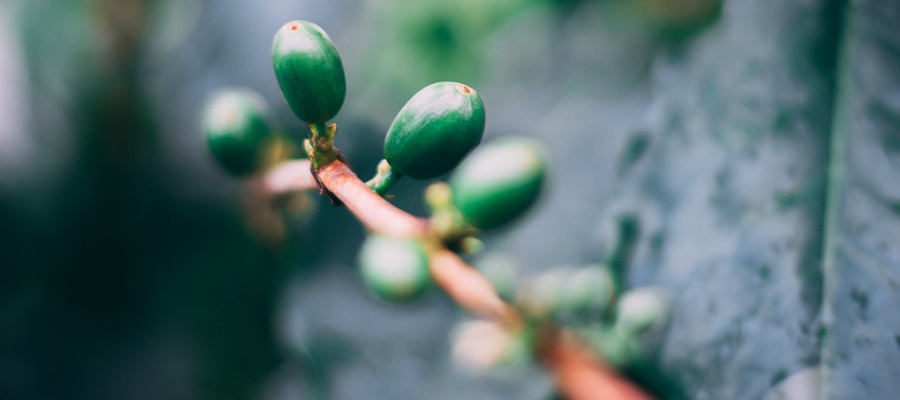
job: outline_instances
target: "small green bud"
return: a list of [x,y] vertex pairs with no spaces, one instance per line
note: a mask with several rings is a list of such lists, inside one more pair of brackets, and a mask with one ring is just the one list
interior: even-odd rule
[[641,346],[639,342],[633,337],[625,335],[613,327],[603,325],[592,328],[585,329],[580,332],[587,340],[592,347],[602,355],[604,360],[616,368],[626,368],[632,366],[640,360]]
[[325,123],[336,115],[344,102],[346,91],[345,75],[340,55],[328,35],[318,25],[305,21],[292,21],[280,28],[275,37],[272,49],[272,58],[275,74],[285,99],[292,110],[301,120],[313,124]]
[[485,114],[483,102],[474,89],[456,82],[438,82],[423,88],[407,102],[395,118],[386,136],[384,151],[385,157],[394,171],[418,180],[424,180],[437,177],[450,171],[481,141],[485,124]]
[[606,267],[601,265],[592,265],[586,267],[574,269],[567,272],[564,279],[560,302],[560,313],[568,317],[577,319],[598,320],[603,314],[613,295],[613,283],[612,276]]
[[248,174],[257,170],[263,164],[267,154],[269,144],[274,142],[275,136],[271,127],[271,114],[268,104],[255,92],[243,89],[230,89],[217,92],[208,103],[203,114],[202,129],[206,137],[208,145],[214,157],[229,173],[239,176]]
[[385,236],[373,235],[368,237],[361,250],[359,259],[363,281],[371,290],[381,297],[390,301],[401,302],[413,300],[420,295],[430,286],[431,278],[428,266],[428,259],[420,243],[414,239],[399,239]]
[[442,210],[452,205],[452,188],[447,184],[443,182],[436,182],[431,184],[426,188],[425,195],[425,201],[426,203],[432,211]]
[[475,267],[491,282],[500,297],[506,300],[512,300],[515,296],[516,286],[518,279],[518,273],[516,263],[510,256],[500,253],[491,253],[483,256],[475,263]]
[[562,293],[562,277],[558,270],[551,270],[536,276],[529,277],[522,280],[516,292],[516,303],[523,310],[527,316],[537,319],[542,319],[550,317],[558,312]]
[[546,172],[546,159],[540,146],[532,140],[521,138],[504,138],[495,141],[476,151],[462,163],[450,180],[450,184],[454,191],[454,203],[468,223],[482,230],[486,230],[496,228],[512,220],[528,209],[536,200],[544,183]]
[[532,350],[534,343],[534,332],[529,329],[518,330],[512,331],[499,322],[483,320],[471,320],[462,322],[456,326],[451,334],[452,346],[451,354],[455,360],[465,366],[470,367],[475,371],[485,371],[495,368],[510,370],[515,370],[531,364],[533,360]]
[[659,324],[667,317],[668,312],[666,295],[657,288],[647,287],[626,291],[618,301],[615,328],[625,336],[633,336],[638,335]]

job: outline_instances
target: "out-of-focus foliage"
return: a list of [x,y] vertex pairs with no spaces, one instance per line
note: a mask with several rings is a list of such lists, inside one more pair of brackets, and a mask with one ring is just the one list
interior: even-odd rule
[[493,0],[487,1],[471,0],[451,1],[429,0],[399,0],[393,1],[376,2],[378,22],[380,27],[376,45],[370,55],[373,64],[369,72],[401,91],[415,91],[424,86],[437,81],[455,81],[473,84],[479,83],[486,69],[485,39],[503,20],[532,1],[526,0]]

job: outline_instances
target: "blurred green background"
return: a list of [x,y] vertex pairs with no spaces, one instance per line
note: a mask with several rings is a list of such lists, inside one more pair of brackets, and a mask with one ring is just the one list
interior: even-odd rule
[[[783,0],[329,0],[0,0],[0,399],[550,399],[552,383],[537,367],[475,376],[449,361],[449,335],[461,313],[438,292],[403,307],[372,300],[357,283],[355,257],[365,232],[347,212],[318,197],[314,216],[289,220],[283,242],[246,221],[253,215],[242,207],[242,183],[217,168],[198,129],[203,102],[217,89],[241,85],[259,91],[274,107],[281,129],[299,136],[306,129],[283,102],[271,66],[270,45],[277,28],[295,18],[313,21],[329,33],[342,56],[348,80],[347,100],[335,121],[340,127],[336,144],[366,180],[381,157],[383,136],[397,111],[419,88],[443,79],[463,82],[477,88],[488,110],[485,140],[508,134],[531,136],[546,144],[553,168],[551,184],[539,207],[515,227],[486,238],[488,251],[513,256],[524,276],[557,265],[580,265],[601,260],[614,217],[627,212],[639,216],[641,229],[628,284],[666,286],[674,295],[672,321],[664,337],[644,354],[648,365],[696,399],[887,399],[900,391],[900,233],[900,188],[894,183],[900,167],[900,5],[895,1]],[[405,181],[395,188],[395,205],[424,216],[421,194],[426,183]]]

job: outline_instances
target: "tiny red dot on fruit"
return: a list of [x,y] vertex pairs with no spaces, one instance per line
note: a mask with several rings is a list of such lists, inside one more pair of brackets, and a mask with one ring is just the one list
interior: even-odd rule
[[292,25],[291,28],[291,30],[297,30],[299,27],[296,25]]
[[457,91],[458,91],[463,94],[467,95],[471,95],[473,94],[473,90],[469,87],[468,86],[463,84],[460,84],[456,86]]

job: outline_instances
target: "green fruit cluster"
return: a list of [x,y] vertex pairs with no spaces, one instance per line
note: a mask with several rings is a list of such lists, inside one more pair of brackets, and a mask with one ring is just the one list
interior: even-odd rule
[[[525,212],[537,199],[546,177],[546,158],[538,144],[528,139],[516,138],[498,140],[472,153],[483,137],[485,125],[485,109],[482,99],[472,87],[458,82],[437,82],[420,90],[398,112],[385,137],[383,162],[370,186],[381,194],[403,176],[419,179],[431,179],[446,174],[461,165],[445,187],[446,196],[438,212],[444,216],[445,228],[438,233],[449,248],[462,251],[477,251],[482,243],[471,236],[481,230],[493,229],[506,224]],[[338,113],[345,99],[346,83],[342,61],[334,43],[320,27],[308,21],[291,21],[277,31],[272,46],[272,61],[275,74],[286,102],[295,114],[310,125],[311,134],[305,144],[315,171],[338,157],[339,153],[331,144],[337,128],[324,125]],[[238,176],[256,171],[263,165],[268,145],[275,139],[268,107],[258,95],[245,90],[231,90],[217,94],[206,111],[204,127],[212,152],[226,170]],[[361,275],[372,291],[385,299],[407,301],[418,296],[428,285],[430,277],[427,256],[417,240],[395,239],[376,235],[369,238],[360,253]]]
[[516,301],[529,316],[536,318],[549,318],[561,323],[569,324],[574,323],[582,324],[599,321],[607,315],[609,307],[614,299],[613,276],[605,265],[591,265],[580,268],[571,268],[559,267],[521,281],[516,294]]
[[[477,149],[485,130],[485,109],[482,99],[472,87],[456,82],[438,82],[421,89],[399,111],[388,130],[384,144],[384,158],[368,187],[382,195],[403,176],[421,180],[432,179],[454,171],[447,182],[432,184],[425,195],[432,213],[428,232],[410,239],[373,234],[365,240],[358,257],[360,279],[372,294],[391,302],[409,302],[419,297],[433,285],[429,260],[437,249],[475,254],[485,245],[475,237],[478,233],[506,226],[531,210],[547,183],[547,157],[538,142],[522,137],[501,138]],[[665,323],[668,313],[665,294],[654,289],[624,291],[625,272],[640,232],[635,216],[626,215],[616,219],[616,238],[608,250],[604,265],[591,265],[580,268],[556,268],[540,275],[518,281],[511,261],[500,257],[485,259],[480,268],[501,298],[514,304],[524,318],[516,333],[498,321],[474,321],[461,329],[453,352],[484,365],[504,364],[517,367],[530,361],[537,342],[550,329],[563,325],[578,333],[615,367],[633,367],[641,362],[643,344]],[[323,193],[331,195],[322,176],[322,168],[335,160],[349,163],[332,144],[337,125],[325,123],[335,117],[345,101],[346,85],[342,61],[332,41],[320,27],[307,21],[292,21],[279,28],[272,46],[273,69],[287,104],[298,117],[309,124],[311,134],[304,143],[313,174]],[[281,139],[273,132],[270,109],[258,94],[245,90],[226,90],[215,95],[204,113],[203,128],[213,155],[226,170],[238,176],[251,173],[263,167],[269,146]],[[483,353],[484,343],[500,351]]]

